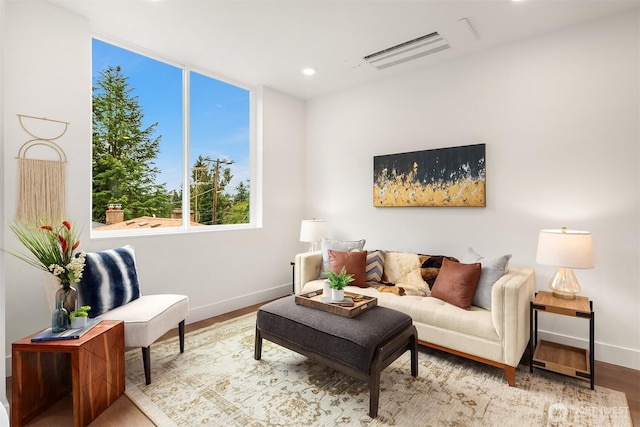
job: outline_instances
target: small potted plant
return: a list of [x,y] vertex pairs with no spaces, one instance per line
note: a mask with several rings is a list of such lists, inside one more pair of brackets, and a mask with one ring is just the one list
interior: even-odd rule
[[346,268],[343,266],[339,274],[332,271],[327,271],[323,274],[325,274],[329,283],[329,286],[331,290],[331,301],[342,301],[344,298],[344,287],[354,280],[353,275],[347,273]]
[[69,318],[71,322],[71,328],[76,329],[85,327],[87,325],[88,313],[92,307],[89,306],[82,306],[69,314]]

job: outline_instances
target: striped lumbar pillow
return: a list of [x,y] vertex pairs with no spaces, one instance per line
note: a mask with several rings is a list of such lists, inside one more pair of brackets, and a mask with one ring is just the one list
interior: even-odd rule
[[86,254],[86,263],[81,281],[78,288],[83,305],[92,306],[88,316],[93,318],[140,297],[139,283],[136,270],[134,249],[130,244],[120,248]]

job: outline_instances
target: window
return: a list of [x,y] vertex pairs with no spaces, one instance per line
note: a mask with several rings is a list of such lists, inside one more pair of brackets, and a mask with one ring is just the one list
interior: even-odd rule
[[160,230],[208,229],[222,225],[251,224],[252,128],[253,104],[251,91],[196,71],[124,49],[97,39],[93,39],[92,69],[93,95],[92,182],[92,232],[119,232],[154,233]]

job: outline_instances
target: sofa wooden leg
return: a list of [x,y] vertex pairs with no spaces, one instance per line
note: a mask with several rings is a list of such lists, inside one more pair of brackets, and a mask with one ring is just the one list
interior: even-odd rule
[[510,387],[515,387],[516,369],[515,367],[507,366],[504,367],[506,378],[508,383]]
[[143,363],[144,368],[146,385],[149,385],[151,382],[150,361],[150,346],[146,347],[142,347]]
[[185,322],[184,320],[180,322],[178,326],[179,338],[180,353],[184,353],[184,346]]

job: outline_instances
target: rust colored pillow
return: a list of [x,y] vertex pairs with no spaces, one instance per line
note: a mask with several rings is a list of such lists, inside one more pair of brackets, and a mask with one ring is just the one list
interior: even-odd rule
[[457,262],[451,261],[445,258],[443,262],[432,289],[431,296],[437,298],[466,310],[469,310],[476,290],[481,271],[481,263],[465,264]]
[[339,273],[344,265],[348,274],[352,274],[354,279],[349,285],[357,286],[363,288],[368,287],[366,279],[366,263],[367,251],[354,251],[346,252],[336,251],[329,249],[328,251],[329,265],[329,270]]

